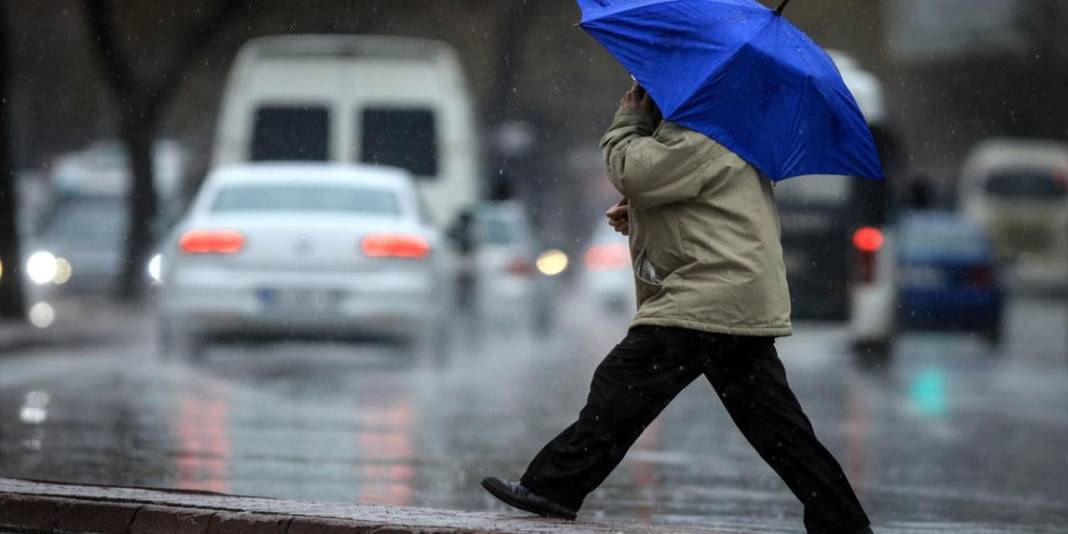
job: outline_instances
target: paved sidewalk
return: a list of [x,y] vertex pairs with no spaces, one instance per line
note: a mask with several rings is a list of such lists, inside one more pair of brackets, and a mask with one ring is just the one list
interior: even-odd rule
[[709,530],[547,520],[519,513],[473,513],[433,509],[304,502],[193,492],[48,483],[0,478],[0,530],[7,528],[34,531],[115,533],[234,534],[332,534],[336,533],[411,534],[511,533],[520,534],[714,534]]

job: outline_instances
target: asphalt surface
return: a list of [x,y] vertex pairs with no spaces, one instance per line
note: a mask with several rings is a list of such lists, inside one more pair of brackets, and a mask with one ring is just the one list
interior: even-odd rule
[[[151,312],[102,307],[93,314],[98,335],[68,338],[63,335],[86,319],[57,308],[56,323],[34,344],[8,331],[0,362],[0,476],[105,484],[192,489],[288,499],[431,507],[471,511],[505,510],[477,486],[483,475],[517,477],[540,446],[573,420],[583,402],[594,365],[624,333],[627,321],[586,308],[578,297],[557,314],[559,328],[547,339],[520,332],[496,332],[479,347],[459,338],[447,367],[427,365],[394,347],[302,344],[227,346],[211,351],[203,364],[159,360],[153,346]],[[905,335],[888,364],[878,367],[857,366],[840,325],[803,324],[778,346],[792,383],[821,437],[844,466],[880,532],[1068,532],[1068,305],[1062,300],[1015,300],[1008,311],[1004,347],[992,351],[976,338],[943,334]],[[774,532],[800,532],[800,506],[736,431],[708,384],[698,380],[646,432],[624,462],[579,514],[586,519]]]

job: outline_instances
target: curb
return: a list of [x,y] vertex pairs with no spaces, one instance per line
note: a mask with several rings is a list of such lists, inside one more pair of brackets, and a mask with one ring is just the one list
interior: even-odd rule
[[454,511],[424,508],[306,502],[183,491],[67,484],[0,478],[0,529],[39,532],[122,534],[478,534],[725,534],[726,532],[687,528],[581,522],[543,519],[523,514]]

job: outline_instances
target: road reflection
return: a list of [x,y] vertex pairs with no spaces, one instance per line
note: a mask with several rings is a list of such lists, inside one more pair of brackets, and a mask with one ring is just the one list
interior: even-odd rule
[[940,418],[946,415],[947,409],[946,393],[947,375],[941,368],[929,367],[921,370],[912,379],[909,390],[909,395],[913,406],[921,415],[927,418]]
[[[659,484],[655,461],[637,461],[631,471],[633,482],[638,491],[638,497],[635,515],[644,525],[651,522],[654,511],[653,505],[655,501],[651,494],[658,488]],[[660,450],[661,420],[657,418],[647,427],[635,444],[634,450],[649,453]]]
[[[396,360],[306,350],[303,346],[282,346],[264,349],[251,359],[248,352],[236,351],[216,353],[202,366],[216,378],[177,390],[170,428],[175,442],[173,488],[238,493],[262,492],[257,482],[266,477],[288,488],[281,492],[321,491],[323,496],[341,496],[359,504],[412,505],[417,469],[420,402],[433,402],[418,395],[419,388],[399,378],[419,373],[414,369],[404,371]],[[322,482],[318,488],[308,488],[306,479],[289,471],[292,465],[313,471]],[[239,466],[265,462],[273,468],[270,472],[254,474]],[[301,429],[300,439],[279,441],[278,429]],[[293,388],[294,384],[318,384],[317,388]],[[292,353],[304,353],[305,359],[293,360]],[[360,383],[354,377],[377,377]]]
[[173,418],[172,430],[177,446],[174,461],[176,476],[174,487],[181,489],[227,492],[230,486],[232,444],[230,427],[230,387],[220,386],[209,392],[194,388],[185,388],[180,392]]
[[847,412],[845,424],[846,448],[843,460],[843,467],[859,499],[863,501],[866,497],[867,478],[866,465],[868,461],[869,442],[871,438],[873,429],[873,421],[869,405],[871,396],[873,392],[872,386],[867,379],[850,381],[847,392]]
[[417,420],[417,411],[410,396],[388,399],[385,404],[361,406],[361,418],[364,422],[357,431],[356,441],[363,454],[358,466],[359,493],[357,499],[359,503],[403,506],[411,503],[413,482],[417,474],[414,462],[417,453],[413,433]]

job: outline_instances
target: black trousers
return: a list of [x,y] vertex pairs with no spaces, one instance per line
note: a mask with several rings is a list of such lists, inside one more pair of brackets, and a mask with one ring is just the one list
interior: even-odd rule
[[790,387],[771,338],[720,335],[679,328],[640,326],[632,328],[624,340],[611,351],[594,373],[588,400],[577,421],[548,443],[532,462],[520,481],[532,491],[577,510],[587,495],[602,483],[645,429],[684,387],[703,374],[714,387],[736,425],[762,458],[772,467],[804,505],[804,523],[809,533],[863,532],[870,523],[838,463],[820,442]]

